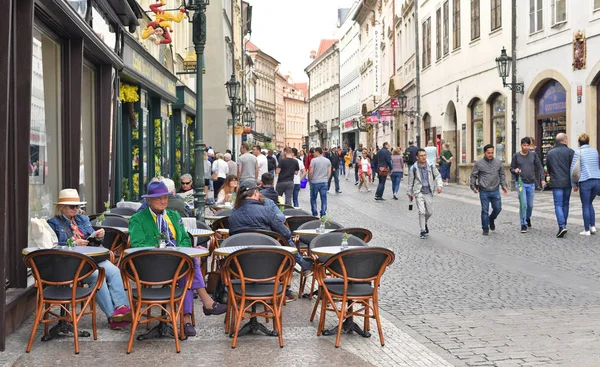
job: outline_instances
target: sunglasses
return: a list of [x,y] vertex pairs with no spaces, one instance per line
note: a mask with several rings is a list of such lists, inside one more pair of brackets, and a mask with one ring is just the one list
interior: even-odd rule
[[190,182],[181,182],[182,185],[189,185],[192,183]]
[[69,205],[67,206],[71,209],[78,209],[81,207],[78,205]]

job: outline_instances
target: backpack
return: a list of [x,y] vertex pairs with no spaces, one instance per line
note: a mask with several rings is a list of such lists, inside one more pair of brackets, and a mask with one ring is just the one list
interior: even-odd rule
[[413,165],[416,161],[416,157],[412,148],[411,150],[410,147],[406,149],[404,153],[404,161],[405,161],[407,165]]
[[275,157],[271,156],[269,156],[267,157],[268,161],[268,171],[274,171],[276,168],[276,161]]

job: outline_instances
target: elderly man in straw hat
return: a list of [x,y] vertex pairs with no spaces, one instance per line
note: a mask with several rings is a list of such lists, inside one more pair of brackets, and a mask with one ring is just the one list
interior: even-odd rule
[[[80,200],[77,190],[73,189],[65,189],[60,191],[58,200],[55,204],[55,216],[48,220],[48,223],[57,235],[59,243],[65,243],[69,238],[73,239],[78,246],[87,246],[89,242],[87,239],[94,231],[89,219],[86,215],[81,214],[80,206],[87,203]],[[131,312],[127,295],[125,291],[119,269],[107,259],[97,264],[105,269],[105,280],[95,297],[102,311],[107,315],[111,329],[119,329],[130,324],[131,318]],[[97,277],[97,271],[85,280],[92,285],[96,283]],[[101,241],[104,236],[104,230],[100,228],[94,237]]]
[[[148,187],[148,194],[142,196],[148,201],[148,207],[132,216],[129,223],[130,242],[132,247],[154,247],[161,233],[167,237],[167,246],[191,247],[191,242],[180,215],[174,211],[167,209],[169,192],[164,182],[149,182]],[[226,306],[216,302],[208,295],[198,259],[194,259],[195,265],[195,270],[192,288],[196,290],[204,305],[203,310],[205,315],[218,315],[226,312]],[[196,331],[191,322],[191,316],[193,304],[193,291],[188,291],[184,299],[184,332],[186,336],[196,336]],[[185,283],[185,279],[182,279],[181,283]]]

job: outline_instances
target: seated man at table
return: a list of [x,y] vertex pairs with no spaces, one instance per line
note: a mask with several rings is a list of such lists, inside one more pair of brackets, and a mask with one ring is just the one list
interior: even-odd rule
[[[148,201],[148,207],[132,216],[129,223],[129,230],[131,247],[155,247],[161,233],[167,236],[167,246],[191,247],[191,242],[180,216],[177,212],[167,209],[169,191],[164,182],[150,182],[148,186],[148,194],[142,196]],[[226,306],[216,302],[208,295],[198,259],[194,258],[195,270],[192,288],[196,290],[204,305],[203,309],[204,315],[218,315],[226,312]],[[195,336],[196,332],[191,322],[191,315],[193,304],[193,292],[189,289],[184,299],[184,332],[186,336]],[[186,281],[182,279],[182,284]]]
[[[287,239],[290,246],[295,247],[291,237],[291,231],[285,224],[285,217],[282,213],[272,201],[263,197],[258,190],[259,188],[254,179],[247,179],[240,184],[233,211],[229,219],[229,230],[230,234],[240,231],[250,229],[267,230],[279,233]],[[301,254],[297,253],[294,256],[297,263],[301,266],[305,276],[309,276],[312,272],[312,264],[302,258]],[[295,299],[295,295],[288,289],[286,293],[288,301]]]
[[[182,197],[176,194],[175,189],[175,184],[173,180],[160,176],[152,178],[151,182],[164,182],[167,187],[169,191],[167,209],[175,211],[179,213],[183,217],[192,217],[192,212],[186,205]],[[136,212],[140,212],[144,210],[148,207],[148,201],[144,198],[141,203],[143,203]]]
[[267,172],[262,174],[261,179],[261,183],[260,194],[276,203],[280,202],[279,201],[279,196],[275,190],[273,185],[274,181],[274,177],[273,174]]

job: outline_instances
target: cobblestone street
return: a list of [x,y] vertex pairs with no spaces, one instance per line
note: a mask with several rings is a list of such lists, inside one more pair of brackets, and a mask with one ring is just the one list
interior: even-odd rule
[[[8,338],[7,351],[0,354],[0,365],[31,366],[53,366],[67,362],[72,365],[121,365],[136,366],[163,365],[247,366],[267,363],[276,366],[309,366],[326,364],[334,366],[592,366],[600,365],[600,285],[598,281],[599,236],[579,237],[582,225],[579,197],[573,193],[568,235],[562,239],[555,238],[557,227],[554,217],[551,192],[537,192],[531,229],[525,234],[519,233],[518,204],[514,191],[503,197],[503,211],[497,221],[497,229],[487,237],[481,236],[479,200],[467,187],[451,185],[434,199],[434,214],[430,222],[430,238],[419,240],[417,211],[409,211],[403,181],[398,201],[392,200],[389,179],[382,203],[373,200],[374,193],[357,193],[352,181],[341,180],[343,194],[330,194],[328,215],[345,226],[369,228],[375,235],[370,245],[392,248],[397,259],[384,275],[380,297],[386,346],[381,348],[373,321],[370,339],[343,334],[340,349],[334,347],[335,337],[316,336],[316,324],[308,321],[312,303],[305,299],[290,303],[284,309],[284,349],[279,349],[276,338],[261,336],[240,336],[236,350],[230,347],[231,340],[223,332],[222,318],[201,316],[201,303],[196,304],[198,336],[183,342],[181,354],[175,354],[173,341],[168,339],[150,342],[136,341],[131,355],[125,353],[128,330],[111,331],[99,316],[98,340],[81,339],[81,354],[74,356],[71,337],[44,343],[40,341],[40,327],[31,354],[24,352],[31,327],[32,317]],[[308,189],[301,192],[301,207],[309,208]],[[333,327],[333,317],[329,315],[327,323]],[[87,317],[83,328],[89,328],[90,322]]]

